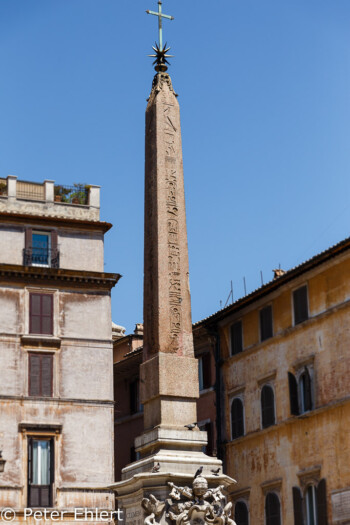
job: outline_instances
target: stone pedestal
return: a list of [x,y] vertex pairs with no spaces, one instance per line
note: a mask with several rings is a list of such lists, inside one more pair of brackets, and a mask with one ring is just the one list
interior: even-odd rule
[[[139,473],[128,479],[111,486],[116,492],[118,507],[123,518],[122,525],[184,525],[188,523],[192,525],[222,525],[235,525],[231,517],[231,504],[228,504],[225,496],[234,486],[235,480],[225,475],[202,474],[194,480],[194,474],[183,474],[165,471],[156,473]],[[196,483],[202,486],[201,494],[196,494]]]

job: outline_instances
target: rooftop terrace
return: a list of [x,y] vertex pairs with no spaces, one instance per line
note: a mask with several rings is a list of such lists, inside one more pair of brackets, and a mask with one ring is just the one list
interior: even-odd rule
[[61,217],[77,219],[98,221],[100,217],[100,187],[95,185],[88,185],[79,183],[72,186],[55,185],[55,181],[50,180],[46,180],[42,183],[38,183],[18,180],[16,176],[9,175],[7,178],[0,178],[0,212],[8,212],[56,217]]

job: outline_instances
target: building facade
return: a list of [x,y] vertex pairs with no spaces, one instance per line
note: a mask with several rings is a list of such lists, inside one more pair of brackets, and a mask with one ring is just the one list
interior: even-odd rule
[[104,235],[112,226],[99,220],[99,187],[76,185],[72,188],[55,185],[52,180],[40,184],[19,181],[11,176],[0,181],[0,237],[3,248],[0,253],[0,307],[1,315],[0,346],[0,448],[6,462],[4,472],[0,474],[0,501],[2,507],[11,507],[17,511],[17,522],[36,523],[24,515],[24,508],[52,508],[64,513],[64,521],[72,522],[75,508],[113,510],[114,496],[106,487],[114,481],[113,448],[113,400],[111,290],[121,276],[104,272]]
[[[139,368],[142,362],[143,340],[143,324],[137,324],[134,333],[114,339],[114,388],[115,410],[115,478],[118,482],[121,478],[121,470],[129,463],[137,459],[134,445],[134,441],[137,436],[141,435],[144,428],[143,409],[140,399],[140,375]],[[208,444],[203,452],[211,456],[216,456],[216,401],[215,380],[214,339],[204,331],[194,339],[195,355],[198,359],[199,386],[200,396],[197,402],[197,423],[200,429],[208,432]]]
[[[271,282],[193,326],[195,354],[198,359],[201,395],[197,408],[200,425],[212,424],[212,447],[224,461],[226,473],[238,481],[231,495],[237,525],[259,524],[270,525],[318,525],[350,523],[350,378],[350,328],[350,238],[287,272],[277,270]],[[131,447],[134,436],[128,433],[128,420],[124,419],[123,444],[129,434]],[[137,377],[137,352],[131,353],[129,359],[134,359],[133,380]],[[113,366],[120,369],[127,356]],[[116,441],[118,450],[118,434],[116,426]]]

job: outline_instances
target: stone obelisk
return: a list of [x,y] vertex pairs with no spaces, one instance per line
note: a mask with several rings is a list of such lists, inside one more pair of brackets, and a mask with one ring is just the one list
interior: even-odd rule
[[[206,432],[201,432],[196,425],[192,430],[185,427],[196,422],[196,400],[199,396],[198,365],[193,349],[184,186],[179,103],[167,70],[167,48],[162,46],[161,17],[172,18],[161,13],[162,1],[158,0],[159,13],[149,12],[159,17],[160,31],[159,46],[154,47],[156,70],[146,111],[145,164],[145,237],[144,270],[144,338],[143,361],[140,370],[141,398],[144,408],[144,432],[135,441],[135,448],[139,459],[122,470],[122,481],[113,486],[117,493],[118,506],[125,510],[126,525],[141,525],[143,521],[141,507],[152,516],[159,516],[159,523],[166,524],[167,520],[162,504],[155,504],[156,497],[164,499],[170,494],[170,484],[173,488],[172,494],[177,498],[173,483],[191,484],[198,467],[207,478],[198,477],[198,483],[215,486],[218,482],[227,487],[234,481],[221,473],[221,460],[204,455],[203,448],[207,442]],[[197,487],[193,490],[208,490]]]
[[193,348],[186,221],[179,104],[169,76],[166,72],[158,72],[155,77],[146,112],[145,177],[145,231],[144,276],[144,348],[143,363],[141,367],[141,390],[144,407],[144,424],[146,430],[158,426],[173,428],[178,426],[183,430],[185,425],[196,421],[196,399],[199,395],[198,386],[198,367]]

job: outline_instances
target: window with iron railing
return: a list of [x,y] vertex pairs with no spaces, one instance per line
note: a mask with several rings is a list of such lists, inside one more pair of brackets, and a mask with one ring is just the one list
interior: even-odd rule
[[25,247],[23,251],[23,262],[24,266],[33,266],[46,267],[59,268],[59,251],[57,245],[57,232],[55,231],[47,232],[49,231],[39,231],[29,228],[26,230],[25,243]]

